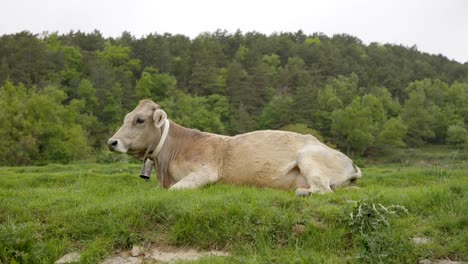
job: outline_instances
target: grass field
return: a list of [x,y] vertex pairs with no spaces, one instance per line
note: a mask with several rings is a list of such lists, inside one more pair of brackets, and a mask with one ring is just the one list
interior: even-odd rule
[[[128,249],[137,244],[146,247],[153,245],[168,245],[201,249],[216,249],[231,252],[229,257],[200,259],[197,263],[415,263],[420,259],[437,259],[468,260],[468,163],[463,155],[447,155],[444,159],[421,163],[413,161],[390,165],[371,165],[363,169],[364,175],[355,189],[341,189],[328,195],[312,195],[306,198],[295,197],[293,192],[218,185],[213,185],[202,189],[171,192],[158,188],[154,178],[148,183],[138,177],[140,165],[123,163],[103,165],[95,164],[51,165],[39,167],[0,167],[0,263],[52,263],[64,254],[74,251],[82,252],[82,263],[98,263],[117,249]],[[411,240],[415,237],[428,238],[428,243],[416,244]]]

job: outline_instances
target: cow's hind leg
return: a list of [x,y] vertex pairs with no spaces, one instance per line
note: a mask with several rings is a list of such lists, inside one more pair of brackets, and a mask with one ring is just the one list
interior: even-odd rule
[[318,155],[324,155],[319,152],[311,149],[309,150],[303,151],[299,154],[298,161],[298,166],[302,175],[306,180],[309,186],[308,190],[307,188],[298,188],[296,191],[296,195],[301,196],[306,196],[312,193],[325,193],[332,192],[332,189],[330,187],[330,179],[321,168],[325,165],[321,164],[320,163],[322,157]]

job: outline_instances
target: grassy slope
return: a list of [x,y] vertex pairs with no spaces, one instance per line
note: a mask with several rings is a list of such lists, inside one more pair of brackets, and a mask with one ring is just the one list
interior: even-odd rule
[[[364,169],[365,176],[358,184],[360,189],[343,189],[327,195],[313,195],[307,198],[296,198],[293,192],[215,185],[198,190],[170,192],[157,188],[154,180],[146,182],[138,178],[139,166],[134,164],[99,165],[94,164],[54,165],[39,167],[0,168],[0,263],[9,263],[13,259],[21,263],[51,263],[65,253],[78,250],[83,253],[83,263],[96,263],[117,248],[129,248],[133,245],[167,244],[205,249],[225,249],[232,253],[232,257],[200,260],[199,263],[253,263],[348,263],[377,262],[414,263],[421,258],[444,258],[468,260],[468,187],[467,164],[463,161],[456,166],[448,161],[449,167],[436,164],[424,167],[375,166]],[[398,204],[407,207],[409,214],[390,217],[390,226],[378,225],[374,232],[361,234],[350,226],[350,213],[355,205],[352,200],[387,205]],[[430,238],[431,242],[425,245],[414,245],[409,239],[414,236]]]

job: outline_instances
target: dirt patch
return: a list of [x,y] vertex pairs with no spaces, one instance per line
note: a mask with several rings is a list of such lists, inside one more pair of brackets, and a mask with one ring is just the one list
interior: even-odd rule
[[[229,253],[222,251],[198,251],[194,249],[186,248],[180,248],[169,246],[155,246],[148,248],[144,249],[136,246],[130,251],[126,251],[120,252],[106,259],[102,264],[129,264],[152,263],[156,263],[160,262],[171,263],[179,261],[193,261],[203,257],[224,257],[229,256]],[[139,252],[139,255],[135,254],[135,250]]]
[[[58,260],[54,263],[57,264],[61,264],[74,263],[79,262],[81,257],[79,253],[75,252],[74,252],[67,254],[63,256]],[[1,260],[0,262],[1,264]]]

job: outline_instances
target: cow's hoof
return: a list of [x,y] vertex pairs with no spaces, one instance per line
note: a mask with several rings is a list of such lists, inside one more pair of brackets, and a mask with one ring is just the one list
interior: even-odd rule
[[305,189],[298,189],[297,191],[296,189],[295,195],[299,197],[306,197],[310,195],[311,194],[310,191],[309,191]]
[[151,178],[149,176],[145,175],[140,175],[141,178],[145,180],[149,180]]

